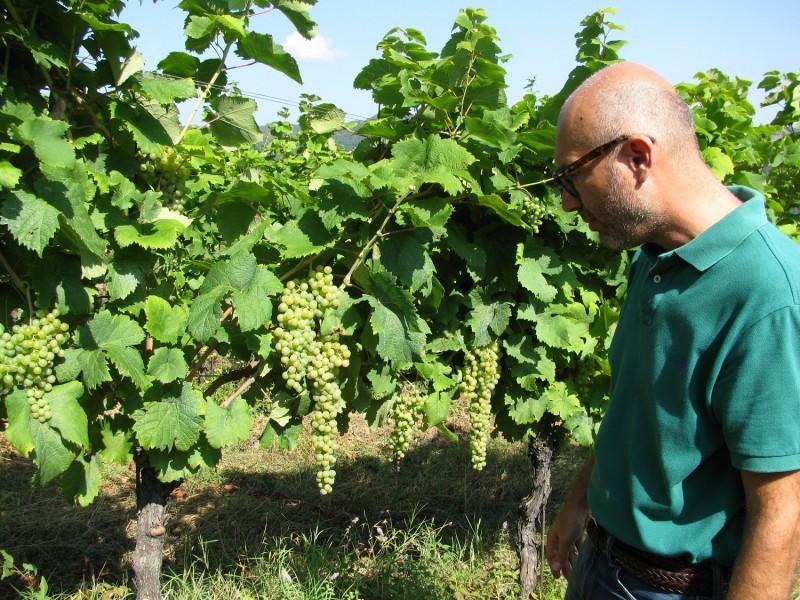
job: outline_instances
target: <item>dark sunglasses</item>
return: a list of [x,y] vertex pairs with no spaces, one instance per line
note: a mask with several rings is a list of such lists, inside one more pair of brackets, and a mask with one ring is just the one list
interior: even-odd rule
[[572,180],[569,176],[588,163],[604,154],[621,142],[625,141],[631,137],[630,135],[622,135],[607,142],[595,148],[571,163],[554,171],[552,179],[555,181],[568,193],[575,198],[579,198],[579,195]]

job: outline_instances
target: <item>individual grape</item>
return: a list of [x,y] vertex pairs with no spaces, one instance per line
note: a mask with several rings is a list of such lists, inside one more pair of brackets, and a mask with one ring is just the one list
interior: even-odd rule
[[304,280],[288,281],[279,303],[276,319],[280,325],[274,329],[275,345],[283,369],[282,377],[288,390],[301,394],[310,391],[314,405],[311,416],[312,432],[312,443],[315,459],[320,469],[317,474],[317,482],[322,494],[331,492],[335,476],[334,466],[336,461],[334,453],[338,446],[336,439],[337,431],[336,418],[344,407],[338,380],[338,372],[340,368],[349,366],[350,350],[340,339],[340,333],[321,334],[321,325],[327,312],[339,306],[342,290],[333,284],[333,276],[331,267],[318,267]]
[[28,323],[13,325],[11,332],[5,332],[0,325],[0,376],[3,388],[8,392],[15,388],[20,388],[25,390],[32,417],[41,423],[45,423],[52,418],[52,411],[47,395],[53,388],[56,378],[52,375],[55,358],[64,356],[62,345],[68,338],[65,334],[69,329],[69,325],[60,321],[58,308],[47,313],[39,310]]
[[397,460],[403,459],[410,445],[413,429],[419,415],[423,409],[424,399],[413,385],[407,385],[400,394],[395,397],[393,406],[389,414],[389,419],[393,426],[390,436],[389,444]]
[[482,470],[486,464],[486,452],[491,416],[491,397],[500,377],[500,347],[497,340],[493,340],[487,347],[475,348],[465,353],[465,359],[460,386],[461,393],[467,399],[471,427],[470,432],[470,445],[473,469]]

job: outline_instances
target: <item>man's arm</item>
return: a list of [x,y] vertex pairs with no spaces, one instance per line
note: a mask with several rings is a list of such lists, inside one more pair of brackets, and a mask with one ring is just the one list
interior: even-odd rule
[[546,557],[554,577],[558,578],[562,575],[569,580],[575,555],[572,551],[577,551],[580,547],[585,526],[590,513],[587,496],[588,486],[594,464],[594,457],[592,456],[572,486],[557,516],[547,533],[545,551]]
[[742,480],[746,496],[745,529],[741,548],[734,568],[728,600],[787,600],[790,595],[800,550],[800,471],[781,473],[759,473],[742,471]]

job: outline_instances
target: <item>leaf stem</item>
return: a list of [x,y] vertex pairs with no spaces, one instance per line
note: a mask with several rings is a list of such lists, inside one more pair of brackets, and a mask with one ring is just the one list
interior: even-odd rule
[[209,95],[216,81],[222,72],[226,70],[225,63],[226,59],[236,40],[231,40],[226,46],[221,56],[219,65],[204,87],[197,100],[178,137],[176,145],[180,143],[194,120],[197,114]]
[[1,250],[0,252],[0,263],[7,272],[11,278],[12,283],[22,296],[26,299],[29,311],[29,315],[33,315],[33,309],[29,286],[18,276],[13,268],[7,260]]
[[362,264],[368,253],[382,236],[385,229],[393,215],[399,207],[407,198],[407,194],[400,197],[391,209],[389,209],[385,218],[376,232],[363,248],[344,278],[341,287],[343,288],[348,286],[355,270]]

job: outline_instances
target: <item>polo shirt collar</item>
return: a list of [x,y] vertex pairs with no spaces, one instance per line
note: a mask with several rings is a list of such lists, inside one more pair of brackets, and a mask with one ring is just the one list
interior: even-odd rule
[[728,189],[741,200],[743,204],[695,238],[674,250],[660,255],[660,260],[665,260],[673,253],[700,271],[705,271],[730,253],[752,233],[767,222],[764,197],[753,189],[743,186],[729,186]]

